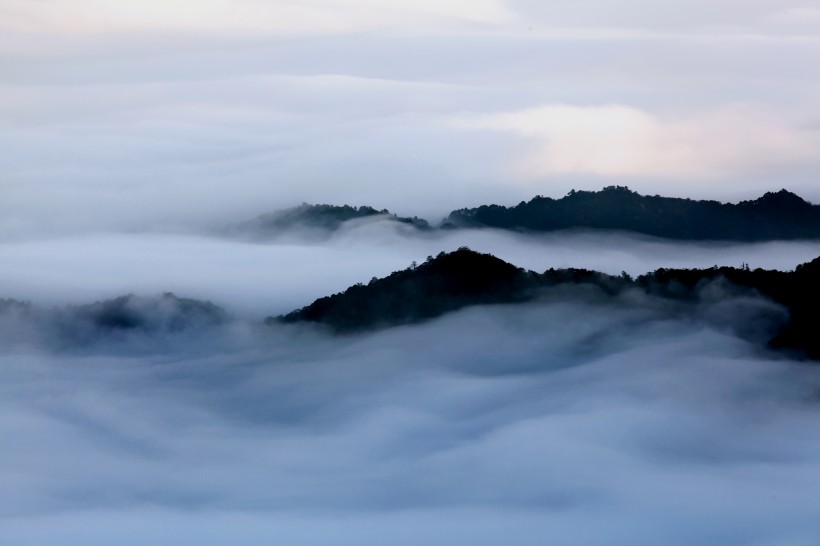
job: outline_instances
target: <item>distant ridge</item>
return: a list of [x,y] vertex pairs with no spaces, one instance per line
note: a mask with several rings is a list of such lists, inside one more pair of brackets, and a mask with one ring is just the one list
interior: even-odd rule
[[428,258],[426,262],[392,274],[382,279],[373,279],[366,285],[360,283],[334,295],[318,299],[309,305],[285,315],[266,319],[267,324],[309,322],[321,324],[338,333],[345,334],[424,321],[471,305],[534,301],[549,287],[586,285],[598,288],[603,295],[614,296],[628,289],[638,290],[662,298],[683,301],[696,301],[705,285],[721,280],[739,290],[761,295],[785,307],[790,315],[774,336],[755,340],[770,347],[797,350],[814,359],[820,359],[820,340],[816,325],[820,323],[820,257],[789,272],[726,267],[703,269],[661,269],[634,279],[625,273],[617,276],[581,269],[551,269],[541,273],[521,269],[489,254],[482,254],[463,247],[456,251]]
[[10,299],[0,299],[0,342],[12,344],[28,341],[37,341],[53,348],[90,346],[100,342],[124,340],[131,336],[159,336],[191,331],[205,331],[225,324],[231,320],[226,311],[210,302],[178,297],[172,293],[166,293],[156,297],[142,297],[131,294],[89,304],[52,308],[48,308]]
[[570,191],[565,197],[558,199],[539,196],[512,207],[489,205],[452,211],[442,223],[443,228],[465,228],[488,227],[519,231],[544,232],[574,228],[624,230],[665,238],[684,240],[709,240],[760,241],[782,239],[820,239],[820,206],[809,203],[800,197],[784,189],[777,192],[769,192],[758,199],[735,204],[656,196],[643,196],[624,186],[609,186],[600,191]]
[[539,196],[510,207],[493,204],[454,210],[434,228],[427,220],[414,216],[400,216],[387,210],[366,206],[307,204],[267,213],[235,225],[228,230],[230,234],[262,239],[273,239],[288,234],[324,238],[342,228],[347,222],[381,218],[420,232],[437,229],[492,228],[521,232],[539,233],[570,229],[619,230],[678,240],[718,240],[752,242],[775,240],[820,239],[820,205],[815,205],[784,189],[766,193],[758,199],[731,203],[722,203],[717,201],[642,195],[624,186],[608,186],[599,191],[570,191],[566,196],[557,199]]
[[416,217],[399,217],[386,209],[378,210],[369,206],[359,206],[319,204],[315,205],[304,203],[299,206],[264,214],[236,226],[235,230],[240,233],[264,237],[276,236],[292,230],[310,230],[319,235],[332,233],[342,227],[345,222],[358,219],[383,217],[388,220],[407,225],[420,230],[431,229],[427,221]]

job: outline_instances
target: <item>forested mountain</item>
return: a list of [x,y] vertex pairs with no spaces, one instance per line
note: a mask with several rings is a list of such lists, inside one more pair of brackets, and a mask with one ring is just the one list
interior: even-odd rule
[[675,301],[698,301],[707,285],[722,281],[724,291],[731,287],[742,293],[761,296],[783,306],[788,312],[788,318],[779,328],[774,337],[760,341],[772,347],[792,349],[803,352],[813,359],[820,359],[820,337],[817,332],[820,316],[820,257],[789,272],[724,267],[704,269],[660,269],[633,279],[627,274],[616,276],[580,269],[552,269],[539,273],[518,268],[491,255],[478,253],[464,247],[452,253],[443,253],[422,263],[365,284],[357,284],[340,293],[318,299],[308,306],[277,318],[269,317],[266,322],[312,322],[321,324],[338,333],[348,333],[417,322],[472,305],[534,301],[550,287],[588,285],[606,298],[631,290]]
[[534,274],[516,267],[488,254],[480,254],[465,248],[448,254],[443,253],[420,265],[396,272],[384,279],[373,279],[368,285],[358,284],[339,294],[318,299],[311,305],[282,317],[285,322],[304,320],[323,323],[340,332],[345,332],[412,322],[441,315],[449,311],[473,304],[524,301],[533,297],[539,281]]
[[[784,189],[776,192],[768,192],[758,199],[734,203],[723,203],[716,201],[641,195],[624,186],[610,186],[598,191],[571,191],[560,199],[539,196],[511,207],[492,204],[452,211],[437,227],[443,229],[474,228],[488,227],[523,232],[547,232],[565,229],[601,229],[631,231],[658,237],[682,240],[726,240],[747,242],[773,240],[820,239],[820,205],[815,205]],[[327,204],[313,205],[304,203],[300,206],[265,214],[233,226],[230,233],[260,238],[274,238],[287,233],[307,234],[322,237],[340,229],[346,222],[379,217],[424,231],[433,229],[427,221],[416,216],[403,217],[384,209],[379,210],[369,206],[331,205]]]
[[340,206],[324,204],[314,205],[304,203],[299,206],[262,215],[249,221],[239,224],[234,229],[240,233],[264,237],[276,236],[291,230],[308,230],[319,233],[330,233],[337,230],[346,222],[358,219],[383,217],[388,220],[408,225],[420,230],[426,230],[430,228],[428,221],[415,217],[400,217],[385,209],[379,210],[369,206],[354,206],[344,205]]
[[443,222],[442,227],[489,227],[521,231],[542,232],[573,228],[611,229],[631,231],[666,238],[689,240],[717,240],[758,241],[778,239],[810,239],[820,237],[820,206],[811,204],[796,195],[785,190],[767,193],[758,199],[735,204],[656,196],[643,196],[622,186],[609,186],[600,191],[572,191],[560,199],[539,196],[512,207],[489,205],[452,211]]

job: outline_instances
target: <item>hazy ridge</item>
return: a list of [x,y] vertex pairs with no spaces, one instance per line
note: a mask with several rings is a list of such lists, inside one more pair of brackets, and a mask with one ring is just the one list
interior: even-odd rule
[[[816,441],[818,366],[801,362],[801,328],[815,317],[816,242],[691,243],[600,232],[529,235],[498,229],[418,230],[380,216],[347,220],[327,237],[263,241],[154,233],[6,243],[0,273],[7,300],[0,306],[0,427],[9,449],[0,450],[0,521],[9,544],[52,543],[71,545],[175,543],[180,535],[199,544],[257,544],[260,536],[291,537],[294,544],[313,546],[345,534],[365,543],[404,546],[419,544],[695,544],[810,544],[816,534],[815,504],[820,448]],[[333,293],[311,311],[319,321],[262,321]]]
[[625,273],[617,276],[581,269],[552,269],[539,273],[522,269],[488,254],[476,253],[465,247],[449,254],[445,253],[382,279],[373,279],[367,284],[358,284],[341,293],[319,299],[308,306],[277,318],[286,323],[304,321],[322,324],[337,332],[344,333],[417,322],[471,305],[535,301],[543,297],[547,290],[571,286],[592,288],[602,296],[614,297],[635,290],[654,296],[675,300],[698,301],[711,285],[722,283],[720,291],[710,296],[732,298],[740,290],[751,296],[761,296],[785,307],[789,317],[771,339],[756,340],[772,347],[796,349],[815,359],[820,358],[820,343],[815,334],[815,327],[820,321],[820,292],[816,280],[820,274],[820,257],[789,272],[747,268],[719,267],[707,269],[662,269],[633,278]]
[[676,240],[749,242],[775,240],[820,239],[820,205],[815,205],[784,189],[766,193],[758,199],[735,203],[642,195],[624,186],[608,186],[599,191],[571,191],[561,199],[539,196],[511,207],[493,204],[455,210],[437,224],[432,225],[426,220],[416,217],[402,217],[386,209],[378,210],[370,206],[330,205],[326,204],[312,205],[305,203],[297,207],[267,213],[228,228],[228,233],[261,238],[269,238],[300,231],[315,237],[327,236],[348,222],[381,219],[405,225],[422,232],[434,229],[493,228],[522,232],[539,233],[573,229],[618,230]]

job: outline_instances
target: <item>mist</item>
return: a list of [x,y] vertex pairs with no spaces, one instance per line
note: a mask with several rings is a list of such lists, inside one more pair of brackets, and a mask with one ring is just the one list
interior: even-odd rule
[[206,224],[258,214],[260,202],[272,209],[303,201],[370,204],[403,214],[440,216],[452,209],[490,203],[513,203],[540,194],[558,198],[571,189],[596,190],[609,184],[626,184],[643,193],[737,201],[785,187],[817,203],[818,75],[811,67],[820,52],[818,10],[796,0],[715,3],[669,0],[664,10],[648,8],[644,0],[557,2],[506,0],[437,3],[375,0],[288,2],[214,0],[194,11],[182,1],[6,0],[0,20],[3,71],[0,83],[0,191],[0,232],[20,234]]
[[616,275],[624,271],[634,276],[663,267],[710,267],[714,265],[740,267],[744,262],[755,268],[789,270],[820,255],[820,242],[808,241],[754,243],[680,242],[622,233],[572,231],[530,236],[494,230],[466,230],[418,233],[396,223],[380,220],[348,223],[325,240],[306,239],[294,233],[273,241],[262,242],[192,234],[165,233],[97,234],[0,242],[0,296],[43,304],[81,304],[131,293],[148,297],[169,291],[181,296],[213,301],[237,316],[254,319],[287,312],[358,283],[408,267],[414,261],[421,263],[429,256],[467,246],[476,251],[490,253],[516,265],[539,272],[549,268],[576,267],[592,269]]
[[6,448],[0,451],[0,514],[5,544],[59,543],[64,544],[255,544],[265,539],[301,545],[377,543],[574,544],[811,544],[818,532],[815,492],[820,484],[820,442],[815,435],[820,374],[815,366],[794,363],[738,338],[733,332],[777,310],[767,302],[722,293],[693,307],[629,293],[616,300],[584,291],[554,294],[533,304],[469,308],[428,323],[351,337],[330,337],[310,327],[260,325],[239,320],[195,335],[144,337],[142,349],[121,342],[64,350],[5,347],[0,358],[0,428]]
[[527,304],[469,307],[423,323],[343,337],[310,325],[263,320],[464,246],[534,271],[569,267],[636,276],[660,268],[743,267],[788,270],[820,256],[820,241],[745,243],[671,241],[627,233],[580,230],[531,235],[486,229],[418,230],[383,217],[347,221],[337,230],[290,231],[267,238],[238,233],[241,222],[303,202],[370,206],[435,224],[455,209],[625,185],[642,194],[738,202],[784,188],[819,203],[820,71],[820,10],[799,0],[668,0],[661,5],[643,0],[287,0],[3,0],[0,9],[0,324],[0,540],[1,546],[218,545],[627,545],[816,546],[820,535],[819,367],[765,345],[789,318],[789,309],[720,281],[698,285],[684,302],[626,286],[614,297],[588,285],[543,289]]

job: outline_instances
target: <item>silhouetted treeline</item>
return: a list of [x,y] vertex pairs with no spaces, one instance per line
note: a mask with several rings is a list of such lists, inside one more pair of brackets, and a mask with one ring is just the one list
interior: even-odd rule
[[[357,284],[340,293],[319,299],[303,308],[278,318],[285,322],[310,321],[326,325],[336,332],[343,333],[415,322],[434,317],[471,305],[530,301],[539,295],[543,287],[571,284],[594,284],[610,294],[618,293],[632,281],[626,277],[617,277],[582,269],[552,269],[541,274],[519,268],[494,256],[475,252],[465,246],[456,251],[429,257],[424,263],[396,272],[382,279],[372,279],[367,285]],[[278,320],[271,317],[268,321]]]
[[351,220],[371,217],[384,216],[390,220],[411,226],[424,231],[430,227],[427,221],[416,217],[399,217],[386,209],[378,210],[369,206],[361,206],[357,207],[346,205],[338,206],[325,204],[313,205],[304,203],[299,206],[262,215],[252,220],[243,223],[236,227],[239,232],[260,235],[276,235],[291,229],[305,228],[330,232],[337,230],[346,222]]
[[527,272],[490,255],[476,253],[465,248],[449,254],[442,253],[422,264],[393,274],[383,279],[374,279],[367,285],[357,284],[342,293],[316,300],[313,304],[282,317],[285,322],[307,320],[323,323],[340,332],[354,331],[373,327],[400,324],[438,316],[447,312],[472,304],[523,301],[532,297],[531,289],[537,286],[537,281],[531,272]]
[[820,257],[801,265],[791,272],[758,269],[723,267],[704,269],[660,269],[637,279],[637,284],[649,293],[671,298],[693,297],[705,282],[722,279],[734,286],[749,289],[785,307],[789,313],[789,319],[772,339],[768,340],[769,345],[776,348],[788,348],[804,351],[811,359],[820,359],[820,282]]
[[735,204],[656,196],[644,196],[621,186],[609,186],[598,192],[574,190],[561,199],[538,196],[527,202],[522,202],[513,207],[489,205],[452,211],[444,222],[442,227],[490,227],[523,231],[543,232],[572,228],[587,228],[624,230],[673,239],[757,241],[779,239],[820,238],[820,206],[810,204],[798,196],[785,190],[767,193],[758,199]]
[[[575,228],[621,230],[680,240],[713,240],[758,241],[785,239],[820,239],[820,205],[814,205],[787,191],[769,192],[757,199],[734,204],[715,201],[641,195],[623,186],[609,186],[600,191],[570,191],[565,197],[558,199],[540,196],[514,206],[487,205],[453,211],[438,226],[442,229],[489,227],[526,232],[545,232]],[[337,230],[347,221],[379,216],[424,231],[432,229],[426,220],[416,217],[403,217],[384,209],[362,206],[310,205],[304,203],[300,206],[266,214],[234,226],[230,232],[260,237],[275,237],[292,231],[307,230],[322,236]]]
[[304,321],[319,323],[338,333],[348,333],[421,321],[472,305],[533,301],[549,287],[587,285],[597,288],[603,295],[615,296],[629,289],[672,300],[696,300],[704,286],[720,279],[736,289],[767,298],[785,307],[790,316],[773,339],[758,340],[773,347],[796,349],[815,359],[820,359],[820,311],[820,288],[816,282],[820,277],[820,258],[800,266],[793,272],[770,271],[759,269],[720,267],[704,269],[661,269],[634,279],[625,273],[617,276],[581,269],[552,269],[539,273],[518,268],[491,255],[478,253],[464,247],[452,253],[442,253],[420,265],[415,265],[381,279],[373,279],[367,285],[357,284],[340,293],[319,299],[303,308],[277,318],[269,317],[267,323],[278,321],[289,323]]

